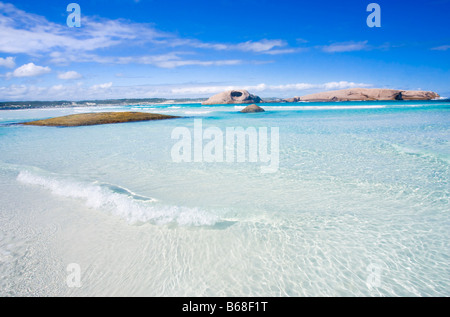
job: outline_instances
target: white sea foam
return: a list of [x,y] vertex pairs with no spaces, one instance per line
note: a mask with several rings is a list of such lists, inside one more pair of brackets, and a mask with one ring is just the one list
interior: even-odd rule
[[[373,109],[386,108],[386,106],[384,105],[372,105],[350,106],[266,106],[262,105],[262,107],[266,110],[274,110],[278,111],[297,110],[336,110],[357,109]],[[245,108],[245,106],[235,106],[234,108],[237,110],[241,110]]]
[[213,112],[211,111],[203,111],[199,110],[201,111],[185,111],[185,114],[207,114]]
[[179,206],[169,206],[158,203],[155,199],[140,196],[128,190],[121,187],[108,185],[103,185],[73,181],[54,176],[44,176],[28,171],[22,171],[17,175],[17,180],[25,184],[40,186],[51,191],[53,195],[83,200],[89,208],[105,211],[109,213],[120,217],[131,224],[144,223],[152,223],[160,225],[169,224],[175,224],[183,226],[211,226],[215,224],[219,221],[218,217],[196,208],[190,208]]
[[157,108],[145,107],[131,107],[130,110],[137,111],[151,111],[158,110]]

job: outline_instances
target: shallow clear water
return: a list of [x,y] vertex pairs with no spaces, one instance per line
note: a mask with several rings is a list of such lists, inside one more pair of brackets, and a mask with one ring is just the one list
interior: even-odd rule
[[[263,104],[267,112],[255,114],[239,114],[240,106],[162,105],[0,111],[0,295],[78,296],[82,295],[179,296],[450,296],[450,221],[449,217],[450,103],[441,101],[428,102],[371,102]],[[279,127],[279,169],[274,173],[261,173],[261,162],[191,162],[175,163],[170,154],[175,141],[171,137],[172,130],[181,126],[193,129],[195,119],[201,118],[204,128],[216,127],[223,131],[228,127]],[[69,128],[29,127],[11,123],[83,112],[112,110],[145,111],[187,116],[174,120]],[[73,262],[81,268],[81,287],[70,287],[65,281],[70,274],[66,269]]]

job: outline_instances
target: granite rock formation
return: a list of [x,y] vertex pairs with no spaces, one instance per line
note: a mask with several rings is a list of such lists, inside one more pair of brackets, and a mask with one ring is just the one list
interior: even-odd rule
[[207,100],[201,103],[203,105],[226,104],[246,104],[259,103],[262,101],[260,97],[251,94],[246,90],[230,90],[215,95],[211,97]]
[[256,104],[252,104],[246,107],[242,110],[239,112],[244,113],[250,113],[261,112],[265,112],[265,110],[257,105]]

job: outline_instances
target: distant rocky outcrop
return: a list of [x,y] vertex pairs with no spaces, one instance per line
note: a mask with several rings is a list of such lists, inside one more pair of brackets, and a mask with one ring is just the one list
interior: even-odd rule
[[439,97],[439,94],[429,91],[413,91],[389,89],[379,89],[357,88],[350,88],[352,89],[347,89],[317,93],[303,96],[285,99],[286,101],[291,102],[305,101],[312,102],[346,101],[358,101],[381,100],[431,100]]
[[401,100],[428,100],[435,99],[440,97],[437,93],[429,91],[415,91],[409,90],[411,91],[401,91],[400,94],[399,98],[401,98]]
[[257,105],[256,104],[252,104],[246,107],[242,110],[239,112],[244,113],[250,113],[261,112],[265,112],[265,110]]
[[297,102],[301,101],[301,97],[295,96],[297,97],[283,99],[282,101],[285,102],[294,103],[292,102]]
[[255,95],[251,94],[246,90],[231,90],[220,93],[215,95],[211,97],[207,100],[201,103],[203,105],[226,104],[240,104],[259,103],[262,101],[261,98]]

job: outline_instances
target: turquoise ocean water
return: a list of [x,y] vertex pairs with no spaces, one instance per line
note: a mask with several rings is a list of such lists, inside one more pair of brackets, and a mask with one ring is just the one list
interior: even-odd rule
[[[36,295],[41,296],[322,296],[450,296],[450,290],[450,168],[450,101],[411,102],[367,102],[262,104],[266,113],[240,114],[241,106],[203,106],[195,104],[0,110],[0,296]],[[176,141],[170,137],[176,127],[194,128],[194,119],[202,119],[203,128],[214,127],[224,132],[229,127],[279,127],[279,169],[274,173],[261,173],[261,162],[174,162],[170,152]],[[101,111],[144,111],[184,116],[173,120],[68,128],[20,126],[14,123],[70,114]],[[80,284],[74,287],[67,283],[70,263],[80,267]]]

